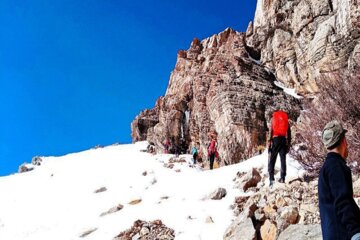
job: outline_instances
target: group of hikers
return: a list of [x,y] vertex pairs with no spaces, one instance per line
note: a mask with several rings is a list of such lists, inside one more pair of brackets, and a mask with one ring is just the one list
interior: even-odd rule
[[[217,149],[217,135],[215,131],[211,130],[209,134],[210,140],[209,144],[208,145],[208,153],[207,157],[210,163],[210,167],[211,171],[214,167],[215,161],[215,159],[219,160],[219,155]],[[178,156],[179,154],[186,153],[186,145],[184,140],[180,140],[180,144],[176,144],[174,139],[172,139],[166,138],[163,143],[164,149],[164,153],[168,154],[168,153],[177,155]],[[197,143],[196,145],[194,144],[191,150],[191,153],[193,157],[193,161],[194,165],[197,164],[198,159],[202,160],[202,155],[200,158],[199,148],[199,144]]]
[[[324,145],[328,152],[320,172],[318,180],[318,199],[319,203],[322,234],[324,240],[360,240],[360,210],[353,197],[352,175],[350,168],[346,165],[346,161],[348,154],[348,144],[346,138],[346,131],[338,120],[333,120],[326,124],[322,132],[321,138]],[[272,114],[268,142],[268,149],[269,155],[268,164],[269,184],[270,188],[273,187],[275,181],[274,174],[274,169],[277,157],[279,154],[281,165],[279,183],[285,183],[286,173],[286,156],[291,146],[291,133],[288,116],[286,112],[281,110],[277,110]],[[210,169],[213,169],[215,158],[218,158],[217,145],[217,134],[213,132],[209,135],[210,139],[207,149],[207,155],[210,165]],[[195,165],[199,155],[198,144],[192,148],[193,161]]]
[[[210,170],[212,170],[214,168],[214,164],[218,164],[215,161],[216,158],[219,162],[219,154],[217,150],[217,134],[213,131],[211,131],[209,135],[211,140],[210,141],[207,148],[207,156],[209,163]],[[192,147],[191,153],[193,157],[193,163],[196,164],[199,156],[198,147],[199,144],[197,144]]]

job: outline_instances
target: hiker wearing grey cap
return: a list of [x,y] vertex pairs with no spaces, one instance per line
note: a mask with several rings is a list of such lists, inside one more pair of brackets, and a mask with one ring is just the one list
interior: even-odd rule
[[318,183],[319,206],[320,210],[321,225],[323,238],[325,240],[336,240],[340,239],[349,240],[360,240],[360,210],[353,198],[352,179],[350,168],[346,164],[346,159],[348,155],[348,146],[345,134],[347,132],[338,121],[334,120],[328,123],[327,123],[322,133],[322,140],[328,152],[325,160],[320,172]]

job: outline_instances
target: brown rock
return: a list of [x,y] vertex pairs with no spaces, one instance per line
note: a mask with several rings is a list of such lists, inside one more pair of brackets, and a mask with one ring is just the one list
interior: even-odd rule
[[263,212],[264,212],[266,216],[270,218],[276,214],[277,210],[277,209],[276,205],[271,205],[273,206],[267,205],[263,208]]
[[272,221],[266,220],[264,224],[262,225],[260,230],[261,238],[264,240],[276,240],[277,238],[277,230],[276,225],[271,222]]
[[120,211],[122,208],[123,210],[123,205],[119,204],[116,206],[111,208],[107,211],[100,214],[100,217],[110,214]]
[[213,200],[220,200],[225,197],[227,193],[226,189],[223,188],[219,188],[216,190],[215,190],[212,194],[211,193],[209,198]]
[[254,168],[242,177],[240,178],[239,182],[239,186],[245,193],[249,188],[253,187],[256,187],[259,182],[261,181],[261,177],[259,172]]
[[290,224],[295,224],[298,220],[299,215],[298,208],[293,206],[288,206],[280,209],[280,213],[281,213],[280,217],[286,222]]
[[238,215],[242,212],[243,212],[244,208],[245,205],[247,201],[250,197],[246,196],[235,197],[235,202],[233,206],[233,209],[235,209],[235,214]]
[[276,202],[276,206],[279,207],[283,207],[288,205],[287,201],[282,197],[278,197],[280,198],[277,198]]
[[140,199],[136,199],[131,201],[127,204],[134,205],[138,204],[143,200]]
[[102,187],[94,191],[94,193],[99,193],[107,191],[107,188],[106,187]]

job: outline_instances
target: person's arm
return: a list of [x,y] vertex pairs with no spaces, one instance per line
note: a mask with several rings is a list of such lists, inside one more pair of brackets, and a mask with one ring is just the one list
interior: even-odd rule
[[271,118],[270,125],[270,126],[268,138],[268,148],[271,148],[272,139],[273,135],[272,124],[272,120]]
[[290,125],[289,125],[287,133],[287,145],[289,149],[291,145],[291,130]]
[[357,233],[360,233],[360,222],[357,214],[359,209],[354,209],[354,206],[358,207],[357,206],[353,199],[353,193],[351,188],[346,180],[346,169],[340,163],[336,163],[331,166],[327,167],[329,185],[331,193],[335,200],[334,204],[336,213],[336,215],[340,221],[346,228],[350,236],[356,236]]

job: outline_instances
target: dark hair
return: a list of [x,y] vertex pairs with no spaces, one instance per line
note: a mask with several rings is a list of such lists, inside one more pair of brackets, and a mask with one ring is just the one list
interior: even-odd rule
[[343,132],[340,136],[339,140],[337,142],[331,146],[326,149],[331,150],[332,150],[338,147],[339,145],[340,147],[340,145],[343,140],[345,136],[345,132]]

